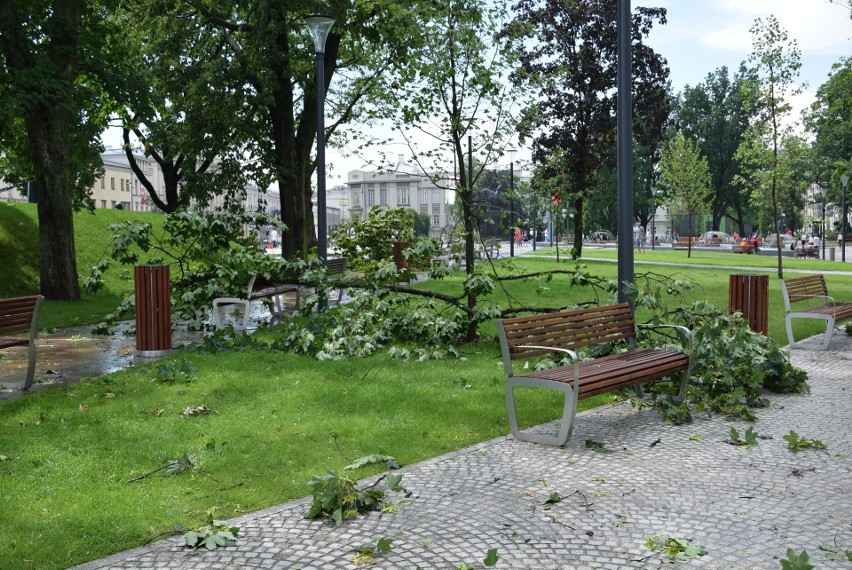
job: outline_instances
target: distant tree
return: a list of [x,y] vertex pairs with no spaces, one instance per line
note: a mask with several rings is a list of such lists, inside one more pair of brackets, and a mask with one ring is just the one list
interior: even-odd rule
[[[166,7],[160,2],[125,3],[110,14],[112,45],[125,52],[122,62],[124,72],[136,79],[133,88],[125,90],[115,103],[114,112],[123,131],[124,150],[131,168],[153,204],[167,214],[188,206],[193,201],[204,205],[215,195],[242,198],[247,180],[258,174],[257,161],[243,160],[252,156],[245,138],[247,131],[247,107],[243,102],[244,86],[241,78],[230,71],[231,61],[224,55],[228,49],[227,38],[200,25],[188,25],[192,11],[178,2]],[[162,174],[162,186],[151,179],[137,158],[141,155],[157,163]],[[266,188],[269,174],[258,176],[259,187]],[[226,206],[242,205],[240,200],[225,199]]]
[[[448,188],[446,172],[448,155],[453,158],[456,199],[459,203],[465,245],[466,295],[467,313],[479,317],[476,297],[484,291],[481,285],[485,280],[475,279],[474,246],[480,212],[475,203],[474,189],[485,168],[501,157],[514,130],[512,111],[515,95],[502,80],[513,54],[494,38],[506,14],[505,8],[483,0],[452,1],[434,5],[434,10],[420,32],[424,41],[422,48],[409,47],[410,65],[396,90],[397,104],[390,117],[395,128],[406,140],[416,163],[440,187]],[[465,335],[467,341],[475,340],[477,332],[477,318],[470,318]],[[468,160],[476,155],[476,161]]]
[[[521,53],[520,64],[510,77],[514,83],[536,95],[535,102],[526,109],[522,126],[523,133],[539,133],[533,143],[533,159],[540,164],[550,163],[555,168],[547,174],[568,178],[569,183],[559,185],[563,193],[559,195],[574,212],[574,247],[578,256],[582,249],[584,203],[596,182],[597,173],[602,167],[614,164],[615,159],[617,58],[616,0],[588,0],[581,2],[567,2],[563,0],[521,0],[515,5],[516,17],[502,32],[505,40],[513,43]],[[632,18],[633,127],[635,140],[649,148],[659,142],[670,108],[666,87],[668,72],[665,60],[642,41],[656,23],[665,24],[667,12],[662,8],[635,7]],[[564,150],[563,160],[558,165],[547,159],[548,153],[556,149]]]
[[[662,202],[668,205],[674,211],[687,216],[689,237],[693,236],[692,225],[693,217],[708,210],[711,194],[709,169],[706,158],[701,155],[697,145],[679,131],[669,143],[660,160],[661,183],[666,192],[662,198]],[[691,238],[688,246],[688,257],[691,257]]]
[[105,125],[101,117],[105,88],[103,80],[110,67],[109,55],[103,44],[103,6],[79,0],[34,0],[26,3],[4,0],[0,2],[0,92],[3,102],[0,106],[0,171],[5,179],[21,185],[27,180],[34,180],[37,188],[39,232],[38,248],[40,291],[48,299],[76,300],[80,298],[72,214],[72,209],[90,205],[87,197],[96,177],[103,171],[99,135]]
[[814,135],[814,165],[811,173],[815,181],[825,188],[829,189],[828,201],[840,202],[841,189],[837,166],[838,163],[844,163],[852,159],[852,57],[845,57],[833,65],[828,80],[818,88],[815,101],[805,115],[805,125],[808,131]]
[[790,134],[791,130],[788,118],[791,108],[788,98],[799,93],[799,88],[794,84],[800,69],[800,52],[794,40],[790,40],[774,16],[770,15],[766,20],[758,18],[751,28],[753,47],[749,60],[753,63],[752,78],[743,88],[746,105],[758,105],[757,120],[751,122],[749,136],[741,144],[737,156],[742,164],[751,165],[759,184],[752,190],[768,199],[773,228],[776,235],[778,276],[783,279],[782,248],[780,234],[779,180],[781,173],[781,151],[784,138]]
[[707,159],[711,174],[711,186],[713,190],[711,215],[713,228],[719,230],[723,216],[728,215],[735,221],[741,234],[745,235],[745,219],[749,203],[749,194],[743,191],[734,181],[740,167],[735,158],[736,152],[743,139],[751,118],[756,111],[753,104],[747,104],[743,99],[743,82],[748,80],[749,72],[742,64],[739,72],[730,77],[727,67],[721,67],[710,73],[703,82],[693,87],[687,85],[682,92],[675,112],[677,125],[687,137],[697,141],[702,153]]

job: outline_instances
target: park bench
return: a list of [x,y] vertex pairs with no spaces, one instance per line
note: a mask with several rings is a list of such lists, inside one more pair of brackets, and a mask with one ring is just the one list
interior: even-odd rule
[[800,246],[793,250],[793,258],[812,258],[819,259],[819,249],[812,247],[809,248],[807,247]]
[[[36,341],[40,312],[44,297],[40,295],[0,299],[0,336],[0,349],[18,346],[28,346],[28,366],[23,390],[28,390],[31,386],[34,379],[36,359]],[[10,333],[20,333],[22,332],[28,333],[27,338],[5,336]]]
[[[290,272],[279,279],[270,279],[258,274],[253,275],[248,282],[246,297],[220,297],[213,300],[213,306],[212,315],[215,327],[219,328],[224,324],[220,316],[220,308],[228,306],[242,306],[242,321],[234,328],[238,330],[245,330],[248,325],[251,301],[266,299],[271,299],[273,303],[272,314],[276,317],[285,311],[284,295],[295,293],[295,306],[300,308],[302,297],[307,298],[312,292],[312,288],[301,283],[303,273]],[[335,276],[341,278],[346,270],[346,257],[328,259],[325,264],[328,277]],[[342,296],[342,291],[337,288],[335,297],[329,297],[328,302],[333,303],[339,302]]]
[[[507,381],[505,389],[507,409],[511,431],[518,440],[557,446],[564,445],[571,438],[578,400],[604,393],[632,387],[641,396],[641,383],[682,374],[678,397],[682,396],[690,376],[692,334],[686,327],[674,325],[653,325],[680,329],[686,333],[688,344],[687,351],[636,347],[637,329],[630,304],[623,304],[503,319],[497,323]],[[513,390],[518,386],[550,389],[564,393],[564,406],[558,434],[554,436],[519,431]],[[514,375],[512,360],[540,357],[553,351],[563,353],[571,358],[573,364]],[[580,360],[578,349],[624,341],[628,342],[628,350],[588,360]]]
[[[837,303],[828,293],[823,274],[818,274],[800,278],[780,280],[785,305],[787,334],[790,346],[795,346],[795,340],[792,329],[792,319],[797,318],[806,318],[822,320],[826,321],[826,332],[822,344],[816,347],[806,344],[796,345],[796,347],[813,350],[826,350],[829,346],[836,324],[852,320],[852,303]],[[793,303],[797,304],[794,311]]]
[[481,243],[475,243],[475,254],[479,260],[487,260],[499,258],[501,245],[498,239],[491,238],[483,240]]
[[732,245],[732,253],[743,254],[752,254],[754,251],[754,247],[751,245],[741,246],[743,245]]
[[451,267],[462,266],[465,257],[464,248],[465,246],[463,242],[454,241],[447,244],[446,248],[442,249],[442,254],[434,257],[431,260],[431,265],[433,268],[439,265],[447,265]]

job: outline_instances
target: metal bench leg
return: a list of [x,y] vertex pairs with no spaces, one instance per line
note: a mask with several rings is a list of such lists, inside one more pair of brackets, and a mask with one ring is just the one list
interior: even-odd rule
[[788,343],[791,347],[795,345],[795,340],[792,329],[792,316],[788,313],[785,319],[786,329],[787,334],[788,338]]
[[[835,326],[835,320],[832,316],[826,315],[821,315],[798,313],[789,313],[785,319],[787,330],[788,338],[790,342],[790,347],[808,350],[828,350],[833,335]],[[810,318],[820,320],[824,320],[826,324],[826,331],[823,337],[823,343],[816,345],[805,343],[795,343],[792,331],[792,325],[791,323],[793,318]]]
[[225,324],[220,317],[219,312],[220,307],[232,305],[239,305],[243,307],[242,322],[235,327],[235,331],[244,331],[247,329],[250,313],[250,301],[243,299],[231,297],[226,297],[222,298],[217,298],[213,300],[213,305],[212,316],[214,325],[218,330]]
[[29,389],[33,383],[35,371],[37,349],[35,340],[34,339],[29,343],[28,358],[28,364],[27,373],[23,389],[25,391]]
[[[570,384],[534,378],[512,377],[507,380],[506,387],[506,398],[507,410],[510,426],[513,436],[517,439],[529,442],[555,446],[565,445],[571,437],[577,408],[577,399]],[[516,386],[544,388],[564,392],[564,405],[558,433],[556,437],[522,431],[518,428],[517,415],[514,399],[514,390]]]
[[36,339],[37,339],[40,314],[43,302],[43,297],[39,296],[34,307],[30,326],[29,337],[27,374],[24,385],[23,391],[27,391],[32,385],[34,380],[37,351]]

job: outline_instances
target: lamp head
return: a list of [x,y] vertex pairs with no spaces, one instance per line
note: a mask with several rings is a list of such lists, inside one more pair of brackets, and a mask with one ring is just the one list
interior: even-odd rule
[[320,54],[324,53],[326,41],[329,31],[336,20],[332,17],[323,15],[313,14],[305,17],[305,22],[314,41],[316,53]]
[[514,162],[514,158],[517,152],[517,150],[513,148],[508,148],[510,149],[506,149],[506,153],[508,154],[510,162]]
[[842,175],[840,178],[842,185],[845,189],[847,187],[849,179],[849,176],[847,175]]

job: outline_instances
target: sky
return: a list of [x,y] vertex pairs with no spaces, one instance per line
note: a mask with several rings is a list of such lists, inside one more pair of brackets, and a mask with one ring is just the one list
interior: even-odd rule
[[[795,115],[813,101],[817,88],[827,80],[832,65],[845,56],[852,56],[852,21],[847,7],[824,0],[632,0],[631,6],[654,6],[667,8],[667,24],[653,29],[647,43],[668,60],[673,89],[677,94],[687,85],[693,86],[701,82],[715,69],[727,66],[731,74],[738,69],[741,62],[747,60],[752,48],[750,29],[756,18],[774,14],[790,39],[795,39],[801,51],[800,81],[808,85],[794,101]],[[345,157],[329,147],[326,156],[328,167],[327,185],[331,187],[345,182],[347,171],[366,167],[364,159]],[[120,130],[112,129],[104,138],[106,145],[120,145]],[[378,149],[393,156],[407,152],[405,145],[397,144]],[[520,147],[515,161],[518,165],[530,159],[529,148]],[[364,158],[376,160],[379,156],[377,152]]]

